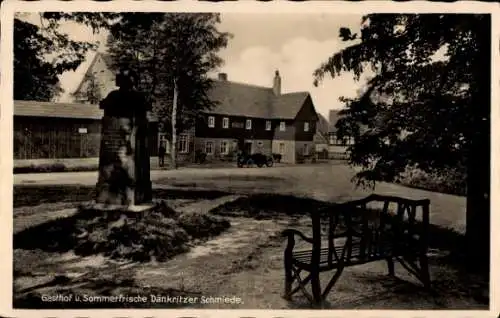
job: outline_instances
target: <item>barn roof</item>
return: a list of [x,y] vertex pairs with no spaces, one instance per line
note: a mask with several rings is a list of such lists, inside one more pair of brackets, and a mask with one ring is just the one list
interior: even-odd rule
[[[99,120],[103,117],[103,110],[100,109],[98,105],[88,104],[66,103],[43,102],[37,101],[14,100],[14,116],[37,117],[62,118],[92,119]],[[149,121],[156,121],[155,116],[150,116]]]

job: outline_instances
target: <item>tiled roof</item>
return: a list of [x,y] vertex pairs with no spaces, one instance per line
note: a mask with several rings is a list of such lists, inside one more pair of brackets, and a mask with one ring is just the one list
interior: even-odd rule
[[105,63],[109,68],[112,68],[114,65],[113,61],[110,55],[108,54],[98,53],[101,57]]
[[[275,96],[271,87],[264,87],[253,85],[240,83],[224,80],[214,80],[214,84],[209,94],[210,98],[219,104],[207,113],[213,113],[236,116],[265,118],[294,119],[309,95],[309,92],[298,92],[283,94]],[[97,53],[89,67],[89,73],[98,56],[102,58],[107,66],[111,68],[113,64],[110,54]],[[81,82],[78,88],[81,88]]]
[[[15,100],[14,103],[14,116],[44,117],[61,118],[95,119],[100,120],[103,115],[103,110],[99,109],[99,105],[87,104],[63,103],[32,101]],[[156,121],[156,117],[152,116],[148,119],[151,121]]]
[[317,131],[325,135],[327,135],[327,134],[329,130],[329,123],[327,119],[322,115],[318,113],[319,120],[317,123]]
[[213,113],[236,116],[259,117],[270,117],[272,113],[271,103],[274,96],[272,90],[268,88],[226,81],[214,80],[213,87],[209,93],[210,99],[217,103],[217,106],[208,113]]
[[329,132],[336,132],[337,130],[337,128],[335,126],[340,117],[339,112],[339,110],[330,110],[329,115],[329,121],[328,119],[329,125]]
[[307,92],[300,92],[284,94],[275,96],[271,88],[264,87],[221,80],[215,80],[210,95],[211,99],[218,103],[216,107],[208,112],[213,113],[238,116],[266,118],[294,119],[309,95]]
[[309,93],[305,92],[295,92],[293,93],[283,94],[274,98],[272,105],[272,111],[271,118],[290,119],[294,119],[302,107],[304,103],[309,95]]

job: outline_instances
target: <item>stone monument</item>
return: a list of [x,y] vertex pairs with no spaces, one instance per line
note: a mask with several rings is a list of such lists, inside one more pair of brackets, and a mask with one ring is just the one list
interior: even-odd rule
[[103,111],[101,139],[99,162],[99,174],[96,186],[96,203],[101,206],[131,209],[148,206],[152,199],[152,186],[150,178],[150,155],[148,147],[148,123],[147,112],[151,110],[151,106],[143,94],[136,90],[138,79],[136,74],[127,69],[122,69],[116,76],[116,85],[120,88],[111,92],[101,101],[99,106]]

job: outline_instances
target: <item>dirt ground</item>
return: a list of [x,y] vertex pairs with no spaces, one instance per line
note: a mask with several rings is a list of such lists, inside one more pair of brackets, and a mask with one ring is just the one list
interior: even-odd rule
[[[189,252],[179,255],[164,263],[138,263],[114,261],[101,256],[79,257],[70,252],[62,254],[50,253],[39,250],[14,249],[14,298],[16,307],[28,307],[38,302],[38,306],[54,306],[54,303],[39,303],[42,296],[61,294],[70,295],[141,295],[148,299],[148,303],[104,303],[88,298],[78,306],[84,307],[103,308],[112,306],[123,307],[176,308],[187,306],[191,308],[250,309],[309,309],[306,299],[299,293],[289,302],[281,298],[284,280],[283,253],[286,242],[278,235],[283,229],[291,227],[300,229],[307,233],[310,229],[310,219],[306,217],[279,216],[263,219],[240,217],[236,208],[236,215],[229,217],[232,226],[222,234],[191,248]],[[434,251],[431,255],[430,263],[435,289],[435,294],[426,293],[401,267],[396,267],[396,273],[399,279],[388,278],[386,262],[375,262],[346,269],[327,299],[325,308],[340,309],[488,309],[484,296],[484,286],[472,286],[473,277],[466,277],[455,268],[443,261],[444,251]],[[14,212],[17,229],[32,225],[41,220],[67,213],[75,203],[68,202],[63,204],[63,212],[56,211],[58,204],[30,207],[18,207]],[[203,210],[206,199],[168,199],[171,206],[178,208]],[[197,300],[191,304],[178,304],[172,296],[189,296]],[[213,303],[216,297],[227,297],[240,304]],[[332,273],[326,273],[322,279],[322,286],[326,285]],[[478,297],[477,289],[482,289],[483,298]],[[205,207],[205,211],[213,210],[213,204]],[[220,196],[212,199],[223,203]],[[233,195],[230,200],[238,200]]]

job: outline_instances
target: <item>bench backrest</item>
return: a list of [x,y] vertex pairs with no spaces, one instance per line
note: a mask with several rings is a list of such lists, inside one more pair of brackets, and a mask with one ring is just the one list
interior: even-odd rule
[[[410,252],[415,253],[427,253],[428,241],[428,235],[430,200],[414,200],[390,196],[384,196],[375,194],[362,199],[339,204],[313,217],[313,245],[313,249],[321,249],[321,214],[328,223],[327,229],[329,256],[329,262],[335,262],[341,259],[350,259],[354,257],[361,259],[380,256],[389,245],[394,254]],[[344,238],[346,242],[343,256],[336,251],[336,241],[340,238]]]

